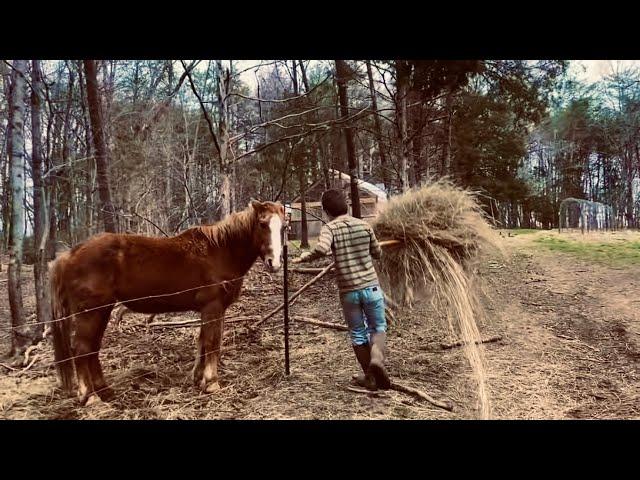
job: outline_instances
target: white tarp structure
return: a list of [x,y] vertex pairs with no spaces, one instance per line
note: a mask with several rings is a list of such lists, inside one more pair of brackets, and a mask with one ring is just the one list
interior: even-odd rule
[[564,228],[579,228],[583,231],[598,230],[611,230],[616,229],[617,225],[614,211],[610,206],[597,202],[574,198],[570,197],[563,200],[560,205],[559,212],[559,232]]

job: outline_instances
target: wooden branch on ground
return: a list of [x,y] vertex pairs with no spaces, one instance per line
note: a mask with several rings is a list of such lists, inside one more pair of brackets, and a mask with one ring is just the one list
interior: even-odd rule
[[336,329],[337,330],[348,331],[348,327],[345,325],[334,323],[329,322],[325,322],[310,318],[304,317],[299,317],[294,317],[294,322],[298,322],[305,323],[326,328]]
[[[307,289],[327,274],[334,265],[333,262],[326,267],[311,280],[308,282],[291,296],[288,303],[290,304],[294,300]],[[254,329],[258,327],[267,320],[284,308],[284,302],[264,316],[257,322],[251,325],[250,329]]]
[[[502,336],[497,335],[499,336],[494,336],[476,341],[475,344],[488,343],[495,342],[501,340],[502,340]],[[465,342],[461,341],[459,341],[449,344],[441,344],[441,348],[444,349],[449,349],[465,345]]]
[[[201,325],[201,319],[187,319],[189,320],[157,322],[149,324],[149,327],[156,328],[171,328],[196,327]],[[316,326],[344,331],[348,331],[348,327],[340,324],[320,321],[312,318],[295,316],[292,321],[309,324]],[[225,324],[256,320],[261,317],[255,316],[247,316],[233,317],[225,320]]]
[[1,366],[9,370],[14,371],[18,371],[21,369],[2,363],[0,363],[0,367]]
[[323,271],[323,267],[319,267],[315,268],[313,267],[311,268],[290,268],[289,270],[290,272],[301,273],[313,273],[317,274]]
[[29,359],[31,352],[40,348],[41,346],[41,342],[37,343],[39,344],[29,346],[24,353],[24,357],[23,365],[28,365],[29,363]]
[[[445,400],[441,401],[435,399],[428,394],[418,389],[397,383],[398,382],[392,380],[390,390],[400,391],[398,392],[407,393],[416,396],[421,399],[425,400],[435,406],[446,410],[452,412],[454,408],[452,402]],[[362,388],[358,387],[348,386],[347,390],[359,393],[363,393],[376,396],[384,392],[386,390],[369,390],[363,387]],[[353,375],[354,381],[357,377],[357,375]]]
[[21,370],[20,371],[17,375],[20,375],[30,369],[40,357],[37,353],[36,355],[34,355],[31,361],[26,367]]
[[[201,319],[191,319],[179,321],[172,321],[154,322],[147,325],[152,328],[167,328],[196,327],[201,325],[202,323]],[[255,320],[260,317],[253,315],[255,316],[248,316],[232,317],[224,320],[224,324],[236,323],[246,321]]]
[[415,388],[404,385],[399,384],[395,381],[391,380],[391,389],[401,392],[412,394],[418,397],[427,401],[433,405],[448,411],[453,411],[453,405],[449,400],[440,401],[435,399],[426,393],[422,391]]

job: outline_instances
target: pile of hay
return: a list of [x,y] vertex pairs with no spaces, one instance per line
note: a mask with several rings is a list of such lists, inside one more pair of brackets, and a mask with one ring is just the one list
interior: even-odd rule
[[485,315],[479,298],[478,283],[475,278],[474,267],[480,252],[493,250],[502,253],[499,238],[488,222],[482,209],[472,192],[457,187],[447,180],[440,180],[392,198],[372,225],[379,240],[399,240],[401,244],[386,247],[378,266],[383,287],[393,300],[408,305],[417,297],[430,297],[437,311],[446,319],[451,332],[460,336],[465,345],[464,349],[478,383],[481,418],[488,418],[490,413],[488,395],[486,391],[484,361],[481,348],[475,344],[481,339],[476,322]]

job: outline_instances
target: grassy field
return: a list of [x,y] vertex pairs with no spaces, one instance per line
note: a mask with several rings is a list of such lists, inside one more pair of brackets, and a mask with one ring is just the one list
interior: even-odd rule
[[605,241],[581,241],[571,237],[563,238],[545,235],[533,240],[538,245],[549,250],[574,255],[584,259],[603,262],[612,265],[633,265],[640,264],[640,241],[635,239],[619,238],[608,239]]
[[510,229],[505,231],[509,232],[512,235],[516,236],[519,235],[531,234],[536,233],[542,231],[538,229],[526,229],[522,228],[524,229]]

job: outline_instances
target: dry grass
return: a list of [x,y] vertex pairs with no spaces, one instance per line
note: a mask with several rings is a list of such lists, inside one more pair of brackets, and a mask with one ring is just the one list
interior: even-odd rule
[[[143,315],[126,314],[119,328],[109,323],[101,356],[106,378],[116,394],[112,402],[79,408],[75,398],[67,398],[58,387],[51,346],[46,342],[35,365],[25,373],[0,368],[0,419],[179,419],[469,419],[478,417],[475,377],[461,348],[442,350],[441,343],[450,342],[445,321],[435,321],[437,314],[430,302],[417,298],[412,311],[397,312],[398,322],[390,323],[387,364],[392,379],[453,402],[456,410],[448,412],[410,395],[388,390],[376,396],[348,392],[351,375],[359,370],[346,332],[291,322],[291,377],[283,374],[283,336],[281,315],[265,324],[257,337],[248,334],[245,323],[231,323],[226,327],[220,392],[205,396],[191,383],[197,329],[146,329]],[[511,419],[601,418],[639,418],[637,297],[629,287],[638,277],[636,271],[606,268],[599,264],[586,265],[552,252],[541,251],[532,243],[524,252],[506,260],[481,259],[479,271],[496,301],[485,304],[487,319],[479,323],[483,336],[502,335],[503,341],[483,345],[487,363],[487,389],[491,398],[492,418]],[[250,315],[269,310],[280,303],[282,296],[282,277],[268,277],[258,264],[247,280],[241,300],[233,306],[228,316]],[[332,273],[302,295],[291,309],[292,318],[301,315],[331,322],[344,322]],[[0,353],[8,351],[9,301],[0,292]],[[34,312],[32,271],[23,271],[27,314]],[[309,274],[290,274],[290,292],[308,282]],[[506,239],[508,249],[519,247],[525,236]],[[172,315],[160,315],[157,321],[178,320]],[[196,314],[183,314],[180,319],[194,318]]]
[[374,222],[374,230],[380,240],[401,240],[401,245],[387,249],[379,264],[379,270],[386,290],[395,301],[410,305],[417,298],[431,296],[435,308],[445,318],[452,334],[457,335],[466,343],[465,352],[477,380],[481,418],[488,418],[490,414],[489,399],[486,386],[483,347],[474,343],[481,338],[477,325],[484,315],[474,268],[479,254],[485,251],[503,252],[499,238],[486,220],[482,210],[473,193],[459,188],[446,180],[439,180],[392,199]]
[[[429,326],[430,313],[421,314],[419,323],[402,319],[390,329],[388,366],[391,377],[401,383],[426,391],[437,399],[449,399],[455,403],[455,412],[448,412],[406,393],[387,391],[375,395],[357,394],[348,390],[352,374],[360,371],[346,332],[293,322],[290,328],[291,354],[291,376],[285,376],[283,370],[284,351],[282,318],[274,319],[263,326],[257,334],[250,333],[245,322],[227,324],[225,330],[223,364],[221,368],[221,391],[210,395],[201,393],[190,380],[198,328],[161,329],[146,328],[143,314],[126,313],[118,327],[112,322],[108,326],[100,356],[107,381],[116,396],[108,402],[79,408],[75,397],[68,397],[59,389],[50,342],[45,341],[39,353],[41,358],[30,370],[23,372],[0,369],[0,418],[49,419],[440,419],[473,418],[474,396],[461,349],[443,352],[439,346],[446,338],[445,329],[434,329]],[[249,274],[241,300],[230,308],[229,317],[248,315],[267,310],[278,304],[282,297],[282,278],[276,274],[270,279],[258,265]],[[291,309],[291,317],[303,315],[334,323],[343,323],[334,277],[330,274],[302,296]],[[292,291],[310,279],[304,274],[290,274]],[[196,314],[163,314],[156,321],[196,318]],[[0,314],[9,306],[0,298]],[[0,341],[0,352],[6,348],[6,338]],[[32,279],[25,275],[25,284],[32,287]],[[4,318],[0,318],[0,327],[5,325]]]

